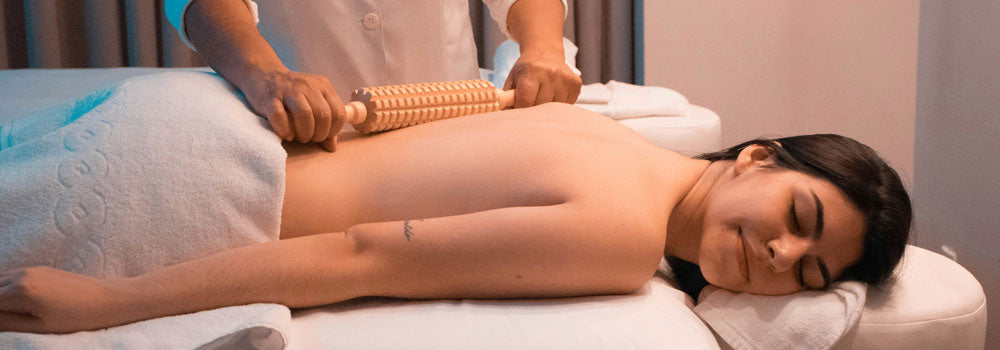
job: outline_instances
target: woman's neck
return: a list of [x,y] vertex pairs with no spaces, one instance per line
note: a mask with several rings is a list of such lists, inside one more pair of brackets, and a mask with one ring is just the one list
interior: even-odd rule
[[712,190],[725,176],[731,168],[732,161],[717,161],[709,164],[699,178],[688,192],[672,210],[668,220],[666,241],[664,256],[674,256],[689,262],[697,264],[705,212],[708,197]]

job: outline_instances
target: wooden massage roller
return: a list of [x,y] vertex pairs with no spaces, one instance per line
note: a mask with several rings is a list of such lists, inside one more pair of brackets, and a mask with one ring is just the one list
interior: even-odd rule
[[514,90],[506,91],[494,88],[487,80],[475,80],[369,87],[359,89],[352,92],[351,101],[345,107],[347,116],[346,121],[354,125],[355,129],[364,134],[396,129],[433,121],[468,115],[497,111],[513,105]]

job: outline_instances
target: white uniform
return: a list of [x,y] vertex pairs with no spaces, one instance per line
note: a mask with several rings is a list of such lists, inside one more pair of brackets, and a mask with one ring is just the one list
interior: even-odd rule
[[[342,99],[349,99],[351,91],[360,87],[423,82],[446,81],[479,78],[478,65],[467,0],[243,0],[259,20],[258,30],[274,49],[284,64],[295,71],[327,76]],[[190,0],[165,0],[166,17],[177,29],[185,43],[191,48],[182,20]],[[516,0],[483,0],[503,32],[507,32],[506,18],[510,8]]]

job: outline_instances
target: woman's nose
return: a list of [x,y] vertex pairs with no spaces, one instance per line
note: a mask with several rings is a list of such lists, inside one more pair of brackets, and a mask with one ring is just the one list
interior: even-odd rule
[[782,272],[790,268],[795,265],[797,261],[801,259],[811,246],[812,242],[808,239],[795,236],[796,235],[787,234],[771,240],[766,244],[769,255],[769,266],[776,272]]

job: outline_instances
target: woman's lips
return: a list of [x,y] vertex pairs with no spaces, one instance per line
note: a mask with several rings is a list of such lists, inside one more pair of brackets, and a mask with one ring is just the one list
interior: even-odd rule
[[746,249],[746,242],[742,234],[742,228],[738,228],[739,250],[742,256],[740,270],[743,274],[747,283],[750,281],[749,274],[749,261]]

